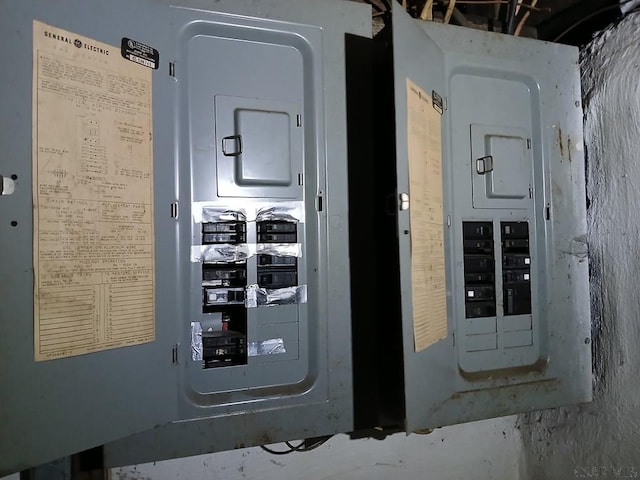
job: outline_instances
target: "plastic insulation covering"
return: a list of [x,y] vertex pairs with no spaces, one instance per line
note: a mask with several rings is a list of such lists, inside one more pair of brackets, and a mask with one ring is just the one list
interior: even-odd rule
[[240,208],[240,209],[216,206],[205,205],[200,208],[194,208],[193,212],[195,223],[212,222],[239,221],[246,221],[247,217],[245,209]]
[[265,306],[293,304],[301,304],[307,302],[307,286],[303,285],[276,289],[268,289],[260,287],[257,285],[249,285],[246,289],[246,304],[247,308],[253,308]]
[[282,338],[274,338],[261,341],[248,342],[248,357],[266,355],[282,354],[286,353],[286,349]]
[[249,203],[238,200],[238,204],[229,203],[223,206],[210,202],[192,202],[192,214],[194,223],[236,221],[245,221],[249,222],[258,221],[270,221],[275,220],[297,222],[305,223],[305,215],[304,202],[299,201],[281,202],[257,203]]
[[252,255],[251,250],[247,244],[211,244],[209,245],[193,245],[191,248],[191,262],[198,263],[236,263],[246,261],[247,258]]
[[221,244],[193,245],[191,248],[191,262],[196,263],[237,263],[246,261],[248,258],[258,254],[263,254],[277,256],[302,257],[302,243],[288,243],[274,244],[261,243],[259,244]]
[[256,216],[256,222],[265,221],[279,221],[302,222],[304,221],[304,206],[303,202],[286,202],[288,203],[273,204],[267,207],[258,209]]
[[302,258],[302,243],[260,243],[256,245],[256,254],[263,254],[277,256],[297,257]]

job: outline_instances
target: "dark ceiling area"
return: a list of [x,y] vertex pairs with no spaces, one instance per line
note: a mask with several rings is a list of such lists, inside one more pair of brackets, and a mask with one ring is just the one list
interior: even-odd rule
[[[593,34],[621,18],[626,7],[632,7],[639,2],[632,0],[622,1],[608,0],[441,0],[396,0],[404,5],[412,16],[426,18],[426,12],[431,6],[434,21],[445,21],[454,24],[523,36],[533,37],[543,40],[579,46],[586,44],[591,38]],[[374,17],[383,18],[392,0],[363,0],[373,6]]]

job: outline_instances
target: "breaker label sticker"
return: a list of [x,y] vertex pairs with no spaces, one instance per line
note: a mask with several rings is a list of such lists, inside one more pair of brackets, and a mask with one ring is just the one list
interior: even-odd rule
[[123,36],[121,44],[121,53],[124,58],[138,64],[154,69],[158,69],[159,63],[159,52],[155,49],[147,45],[131,39],[124,37]]

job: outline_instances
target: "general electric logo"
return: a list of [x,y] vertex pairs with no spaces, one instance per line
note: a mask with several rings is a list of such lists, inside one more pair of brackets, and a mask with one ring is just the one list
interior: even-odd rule
[[81,48],[83,44],[82,43],[79,39],[76,39],[74,40],[74,44],[77,48]]

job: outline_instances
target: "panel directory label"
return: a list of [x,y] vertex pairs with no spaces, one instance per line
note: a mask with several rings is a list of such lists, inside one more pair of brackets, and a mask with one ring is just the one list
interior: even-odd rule
[[33,29],[33,198],[34,208],[34,345],[36,362],[154,341],[155,337],[152,100],[152,70],[126,60],[120,54],[120,49],[34,20]]
[[441,111],[434,107],[431,96],[407,78],[407,114],[410,212],[412,296],[415,351],[419,352],[447,336],[447,317],[444,242],[442,166],[441,129]]

